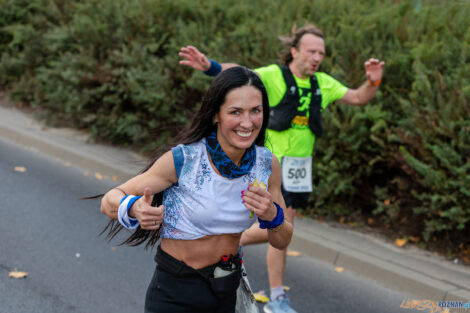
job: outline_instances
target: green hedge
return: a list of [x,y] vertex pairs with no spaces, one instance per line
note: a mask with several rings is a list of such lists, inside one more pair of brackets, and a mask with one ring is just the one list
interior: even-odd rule
[[179,65],[177,53],[182,45],[193,44],[218,61],[232,61],[252,67],[275,63],[280,44],[276,36],[287,34],[294,22],[299,26],[311,21],[326,32],[327,54],[321,68],[354,89],[365,81],[363,62],[372,56],[386,61],[385,76],[378,95],[366,107],[356,108],[332,104],[325,113],[325,136],[317,142],[314,166],[315,188],[309,207],[310,213],[330,217],[375,216],[382,225],[387,225],[402,235],[419,235],[426,241],[435,236],[455,251],[470,244],[470,107],[469,103],[470,37],[468,14],[470,7],[468,1],[436,1],[362,0],[275,1],[112,0],[62,1],[44,0],[0,0],[0,83],[13,99],[41,108],[45,118],[53,125],[63,124],[89,130],[92,138],[139,148],[143,152],[155,151],[190,119],[211,79]]

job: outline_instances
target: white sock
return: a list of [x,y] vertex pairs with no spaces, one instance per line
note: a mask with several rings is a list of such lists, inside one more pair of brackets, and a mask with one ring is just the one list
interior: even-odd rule
[[283,286],[279,287],[271,288],[270,291],[270,300],[273,301],[277,299],[277,297],[278,297],[285,294]]

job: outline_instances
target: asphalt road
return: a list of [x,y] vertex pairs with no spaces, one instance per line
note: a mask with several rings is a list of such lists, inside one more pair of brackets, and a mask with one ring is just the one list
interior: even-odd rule
[[[80,169],[71,164],[41,154],[31,149],[0,140],[0,175],[1,179],[0,198],[0,313],[61,312],[77,312],[114,313],[143,312],[144,295],[155,266],[153,259],[154,250],[145,250],[141,247],[129,247],[117,246],[118,240],[108,243],[99,233],[106,224],[107,218],[99,213],[99,200],[79,200],[82,197],[104,192],[117,183],[107,180],[96,179],[92,173],[85,177],[86,169]],[[331,265],[320,262],[301,254],[296,257],[289,257],[285,282],[291,289],[289,293],[294,308],[299,312],[359,312],[366,313],[411,312],[400,307],[402,302],[411,298],[347,272],[337,273]],[[245,247],[245,262],[252,286],[255,291],[268,288],[265,260],[266,245]],[[9,278],[8,274],[15,269],[29,273],[26,279]],[[14,167],[24,167],[25,171],[16,171]]]

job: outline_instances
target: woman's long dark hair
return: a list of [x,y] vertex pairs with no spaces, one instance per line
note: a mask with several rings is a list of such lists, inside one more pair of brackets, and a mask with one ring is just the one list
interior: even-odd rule
[[[259,146],[265,146],[265,134],[269,119],[269,106],[267,94],[264,86],[261,80],[253,71],[241,66],[237,66],[228,69],[222,72],[214,79],[202,100],[202,105],[187,128],[177,135],[174,145],[181,144],[190,144],[196,142],[209,135],[214,129],[213,118],[219,111],[221,106],[225,101],[226,96],[231,90],[245,86],[252,86],[256,88],[260,91],[262,96],[263,116],[263,122],[259,133],[254,143]],[[161,227],[157,230],[144,230],[139,226],[128,238],[121,243],[136,246],[141,244],[147,240],[145,248],[147,248],[155,245],[159,238]],[[111,219],[101,234],[108,232],[106,237],[110,240],[114,238],[123,228],[121,224],[115,220]],[[162,204],[163,200],[163,191],[154,195],[152,202],[152,206],[157,206]],[[155,162],[162,153],[159,153],[141,173],[146,172]]]

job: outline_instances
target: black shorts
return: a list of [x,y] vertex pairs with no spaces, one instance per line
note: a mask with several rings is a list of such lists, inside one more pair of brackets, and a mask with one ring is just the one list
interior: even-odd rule
[[[189,268],[182,268],[178,274],[165,270],[161,266],[157,265],[156,269],[147,291],[145,302],[145,313],[234,313],[236,302],[236,290],[227,295],[222,298],[217,296],[212,290],[209,282],[200,275],[194,272]],[[215,266],[210,266],[199,270],[203,272],[212,272]],[[163,253],[166,259],[170,261],[181,262],[173,258],[167,254]],[[157,254],[162,252],[160,250]]]
[[294,209],[305,209],[308,203],[309,197],[310,197],[310,193],[309,192],[305,193],[295,193],[286,191],[282,185],[281,183],[281,191],[286,204],[286,207],[290,207],[290,206]]

